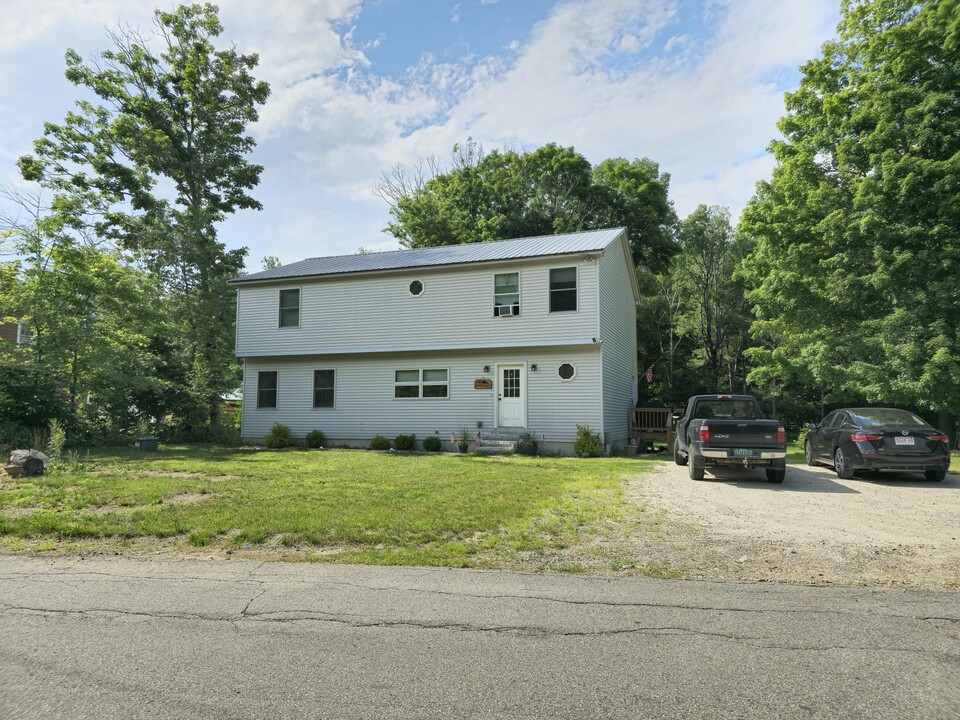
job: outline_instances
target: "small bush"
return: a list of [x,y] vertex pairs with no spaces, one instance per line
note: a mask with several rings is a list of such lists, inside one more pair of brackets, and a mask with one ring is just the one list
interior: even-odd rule
[[424,438],[422,443],[425,451],[432,452],[439,452],[442,448],[442,441],[437,435],[431,435]]
[[410,451],[415,450],[416,444],[415,434],[411,434],[409,435],[398,435],[394,441],[394,448],[399,451]]
[[305,438],[305,445],[309,448],[321,448],[324,446],[325,436],[321,430],[318,429],[308,432]]
[[276,449],[288,447],[292,444],[290,427],[278,422],[273,425],[271,430],[265,438],[264,443],[268,448]]
[[600,441],[593,432],[589,426],[577,424],[577,438],[573,445],[574,455],[581,456],[598,457],[604,455],[604,450]]
[[371,439],[369,448],[372,450],[389,450],[391,446],[390,441],[381,435],[376,435]]

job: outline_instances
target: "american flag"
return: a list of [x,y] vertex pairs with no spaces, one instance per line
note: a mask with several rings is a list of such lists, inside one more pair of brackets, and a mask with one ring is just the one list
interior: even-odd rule
[[477,446],[481,446],[482,444],[482,438],[480,433],[478,432],[476,436],[474,437],[474,441]]
[[653,374],[653,367],[652,365],[645,371],[644,375],[647,382],[649,384],[653,382],[654,375]]

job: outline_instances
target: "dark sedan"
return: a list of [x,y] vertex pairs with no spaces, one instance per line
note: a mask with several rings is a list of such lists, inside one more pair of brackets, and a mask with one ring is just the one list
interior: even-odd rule
[[850,479],[856,471],[873,471],[888,470],[904,472],[923,472],[928,481],[943,481],[950,463],[948,437],[911,412],[890,408],[846,408],[829,413],[819,424],[810,424],[804,449],[807,465],[832,464],[838,477]]

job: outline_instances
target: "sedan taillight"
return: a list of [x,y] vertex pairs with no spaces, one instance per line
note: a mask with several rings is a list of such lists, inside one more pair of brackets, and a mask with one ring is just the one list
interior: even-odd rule
[[940,434],[938,435],[933,435],[929,437],[929,440],[937,442],[947,442],[950,440],[946,434]]
[[850,440],[854,442],[859,442],[872,441],[880,439],[880,435],[873,434],[857,433],[852,433],[850,436]]

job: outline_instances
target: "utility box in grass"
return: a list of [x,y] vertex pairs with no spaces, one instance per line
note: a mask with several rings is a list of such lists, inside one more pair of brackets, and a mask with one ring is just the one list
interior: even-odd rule
[[154,437],[141,437],[136,439],[135,443],[136,449],[147,451],[158,451],[158,438]]

